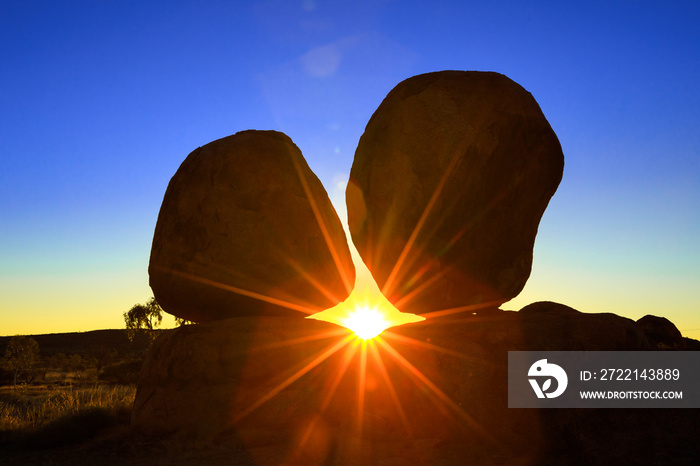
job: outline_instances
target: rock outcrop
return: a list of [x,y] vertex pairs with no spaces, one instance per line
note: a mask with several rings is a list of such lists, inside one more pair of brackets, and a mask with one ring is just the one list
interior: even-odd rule
[[508,351],[651,350],[651,346],[639,324],[613,314],[584,314],[558,303],[534,303],[519,312],[498,311],[474,315],[468,313],[392,328],[383,334],[384,343],[369,343],[364,357],[361,345],[346,341],[347,331],[335,325],[306,319],[263,317],[230,319],[169,330],[155,342],[144,361],[133,413],[133,424],[139,431],[159,437],[168,434],[181,441],[228,446],[251,464],[445,464],[649,464],[692,464],[698,452],[697,413],[690,409],[508,409]]
[[416,76],[401,82],[387,96],[372,116],[358,145],[346,194],[350,230],[357,249],[387,298],[402,311],[420,314],[469,305],[494,307],[515,297],[522,289],[531,271],[533,246],[540,219],[562,176],[564,160],[558,139],[532,96],[523,88],[503,75],[490,72],[443,71]]
[[[333,324],[302,318],[259,316],[233,318],[200,324],[183,326],[177,329],[165,331],[149,351],[143,365],[131,423],[147,434],[175,433],[183,439],[203,440],[215,438],[232,427],[237,416],[246,409],[252,406],[326,347],[329,341],[336,342],[342,335],[347,336],[349,331]],[[264,421],[265,431],[276,432],[284,425],[291,423],[299,412],[305,412],[321,398],[321,388],[308,383],[298,383],[275,400],[289,400],[290,392],[299,397],[294,403],[284,407],[274,403],[275,409]]]
[[519,294],[530,274],[534,242],[541,217],[563,174],[563,157],[558,140],[531,94],[512,81],[496,73],[446,71],[411,77],[391,91],[370,120],[358,146],[347,192],[350,230],[358,250],[386,297],[401,311],[433,315],[425,321],[388,329],[381,338],[360,344],[344,327],[300,317],[332,306],[348,297],[355,275],[343,229],[322,187],[289,137],[277,132],[246,131],[211,143],[190,153],[170,182],[156,226],[149,270],[151,287],[162,308],[177,316],[202,323],[165,331],[148,350],[142,369],[131,419],[136,434],[171,439],[190,451],[220,449],[223,463],[250,464],[402,465],[417,464],[696,464],[700,449],[697,414],[691,409],[508,409],[508,351],[620,351],[700,349],[700,343],[686,338],[666,319],[648,315],[636,322],[613,314],[583,314],[559,303],[537,302],[516,312],[502,311],[497,306]]
[[680,332],[674,324],[666,318],[652,315],[646,315],[638,320],[637,323],[644,333],[654,349],[666,350],[670,349],[675,350],[682,350],[686,348],[686,343]]
[[193,151],[180,166],[168,185],[156,225],[149,266],[150,285],[158,302],[167,312],[188,320],[201,322],[243,315],[302,315],[331,307],[347,297],[354,282],[354,270],[344,231],[324,188],[308,166],[300,151],[285,134],[272,131],[245,131],[210,143]]

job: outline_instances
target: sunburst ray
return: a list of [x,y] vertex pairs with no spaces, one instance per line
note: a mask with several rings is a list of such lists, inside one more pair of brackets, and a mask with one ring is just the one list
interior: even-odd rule
[[358,430],[361,434],[362,429],[364,414],[365,393],[366,387],[366,374],[367,352],[367,340],[361,340],[359,371],[358,398],[357,409],[358,409],[357,416]]
[[487,432],[468,414],[463,410],[433,382],[391,346],[387,341],[377,339],[377,341],[382,347],[399,365],[405,372],[413,377],[428,388],[434,395],[440,403],[437,405],[446,407],[455,414],[472,429],[484,436],[484,438],[489,438]]
[[[371,342],[370,347],[375,364],[376,364],[389,392],[392,401],[398,413],[406,432],[409,436],[413,436],[413,431],[410,426],[410,424],[404,410],[384,363],[374,342]],[[378,341],[382,337],[377,337]]]
[[285,259],[288,264],[308,282],[317,290],[322,294],[334,305],[341,301],[341,300],[326,287],[321,284],[319,280],[316,279],[299,265],[297,261],[293,260],[288,256],[286,256]]
[[442,317],[450,315],[467,312],[474,312],[483,309],[491,308],[498,305],[502,304],[503,300],[494,300],[486,302],[463,306],[425,313],[421,315],[427,319],[432,318]]
[[[353,344],[346,347],[346,350],[342,361],[338,371],[335,377],[328,388],[319,408],[319,415],[321,415],[325,412],[337,390],[339,385],[347,371],[348,368],[356,352],[358,345]],[[304,448],[315,428],[319,418],[315,417],[311,422],[302,436],[298,446],[299,451]]]
[[353,286],[343,265],[339,255],[331,238],[327,227],[324,222],[315,199],[312,193],[303,171],[297,160],[292,157],[291,159],[296,170],[299,178],[312,210],[332,258],[345,287],[348,294],[352,291]]
[[391,332],[386,332],[382,335],[386,338],[418,347],[420,347],[452,356],[460,359],[471,360],[475,359],[460,352],[448,349],[437,345],[401,335]]
[[253,346],[248,349],[249,352],[255,352],[278,349],[284,347],[292,346],[313,341],[351,334],[349,330],[341,328],[330,330],[324,332],[311,334],[303,337],[294,338],[277,342],[261,345]]
[[349,335],[328,348],[318,356],[308,363],[303,367],[272,389],[247,408],[237,414],[233,419],[234,424],[250,414],[300,378],[351,341],[353,336]]
[[381,291],[386,296],[391,296],[395,280],[399,279],[399,274],[409,253],[413,247],[415,242],[425,223],[440,196],[449,177],[452,173],[458,162],[462,154],[462,150],[456,149],[452,156],[449,164],[442,176],[424,209],[412,232],[402,250],[387,279]]
[[219,282],[192,274],[156,265],[156,269],[196,282],[255,299],[272,304],[301,312],[310,315],[318,311],[308,306],[293,303],[266,295]]

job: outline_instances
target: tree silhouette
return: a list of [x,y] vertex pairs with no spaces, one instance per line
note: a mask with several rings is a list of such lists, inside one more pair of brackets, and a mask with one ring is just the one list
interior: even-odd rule
[[30,337],[24,336],[13,336],[10,340],[5,351],[3,361],[3,365],[14,373],[14,385],[16,388],[17,378],[20,372],[27,372],[32,368],[39,354],[39,346],[36,340]]
[[177,325],[180,326],[194,324],[195,322],[185,319],[175,316],[174,315],[174,319]]
[[159,326],[162,322],[163,310],[153,297],[145,304],[136,304],[127,312],[123,314],[125,320],[128,339],[132,342],[137,333],[141,332],[145,332],[151,339],[155,339],[155,328]]

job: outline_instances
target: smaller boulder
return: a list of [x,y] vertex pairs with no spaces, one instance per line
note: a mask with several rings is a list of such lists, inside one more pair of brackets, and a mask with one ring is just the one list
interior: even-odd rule
[[633,320],[611,313],[583,313],[565,305],[553,302],[544,301],[530,304],[524,307],[517,313],[520,319],[520,332],[527,348],[516,349],[531,351],[635,351],[652,349],[646,336]]
[[654,349],[667,350],[682,350],[686,348],[686,343],[680,332],[674,324],[666,318],[651,315],[647,315],[637,320],[637,324],[641,329]]
[[190,321],[203,322],[239,316],[270,315],[304,316],[331,307],[347,298],[354,282],[354,269],[344,230],[323,186],[310,169],[296,145],[283,133],[272,131],[244,131],[197,148],[185,159],[168,185],[155,228],[149,267],[150,285],[157,300],[165,311]]

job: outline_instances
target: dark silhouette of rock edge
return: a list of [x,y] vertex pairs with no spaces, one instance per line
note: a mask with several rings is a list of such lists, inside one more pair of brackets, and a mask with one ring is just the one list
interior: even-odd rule
[[301,316],[328,308],[344,300],[352,289],[355,273],[344,230],[322,184],[309,168],[300,151],[287,135],[279,132],[249,130],[214,141],[193,151],[183,162],[168,185],[159,214],[154,234],[149,267],[150,285],[158,302],[166,312],[191,321],[201,322],[245,315],[276,315]]

